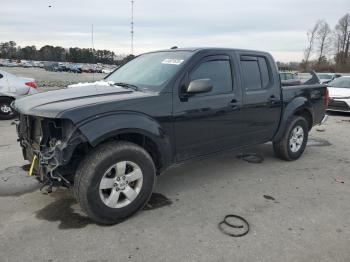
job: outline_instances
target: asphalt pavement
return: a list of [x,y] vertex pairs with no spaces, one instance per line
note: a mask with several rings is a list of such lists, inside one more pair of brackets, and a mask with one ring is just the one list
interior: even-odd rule
[[[310,135],[310,142],[303,156],[298,161],[286,162],[275,158],[270,144],[219,154],[207,159],[192,161],[171,169],[158,178],[155,193],[146,209],[124,222],[113,226],[98,226],[83,215],[70,190],[59,189],[50,194],[40,191],[37,182],[32,178],[26,176],[27,162],[22,159],[20,148],[16,140],[15,128],[10,121],[0,121],[0,261],[7,261],[250,261],[286,262],[293,261],[343,261],[350,262],[350,167],[350,116],[336,114],[331,116],[324,127],[315,127]],[[236,238],[223,234],[218,228],[218,223],[228,214],[240,215],[248,221],[251,229],[246,236]]]

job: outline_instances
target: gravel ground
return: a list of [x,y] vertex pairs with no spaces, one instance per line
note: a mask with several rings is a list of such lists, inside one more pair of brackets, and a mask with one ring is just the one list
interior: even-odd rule
[[[245,261],[290,262],[303,261],[311,262],[315,261],[348,262],[350,258],[350,176],[349,172],[350,156],[350,139],[349,141],[350,115],[331,115],[325,126],[314,128],[310,135],[310,142],[303,156],[297,161],[287,162],[274,158],[270,143],[241,151],[229,152],[214,156],[210,159],[193,161],[172,169],[158,178],[156,190],[159,195],[154,195],[150,206],[125,222],[112,226],[100,226],[93,223],[82,213],[69,190],[60,189],[51,194],[44,194],[38,190],[31,192],[33,188],[28,189],[27,180],[15,178],[5,179],[17,172],[19,177],[23,179],[24,173],[21,167],[25,163],[22,159],[14,129],[10,121],[0,121],[0,183],[2,187],[16,188],[12,195],[0,196],[0,261],[7,261]],[[226,214],[239,214],[250,222],[250,231],[245,237],[233,238],[225,235],[219,231],[217,226]],[[251,152],[260,155],[265,159],[262,163],[250,163],[238,158],[238,154]],[[21,184],[23,189],[22,194],[17,190]]]
[[1,70],[14,74],[18,76],[34,78],[36,81],[41,92],[42,91],[46,91],[58,89],[66,87],[67,85],[82,82],[90,82],[102,79],[106,76],[106,74],[98,73],[97,74],[85,73],[78,74],[65,72],[49,72],[44,69],[40,68],[33,68],[11,67],[0,67],[0,71]]

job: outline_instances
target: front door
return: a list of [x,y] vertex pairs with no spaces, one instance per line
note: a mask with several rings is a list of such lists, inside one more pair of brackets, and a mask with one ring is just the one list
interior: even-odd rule
[[188,72],[184,86],[188,86],[189,82],[198,79],[210,79],[213,84],[213,88],[211,92],[201,94],[197,94],[183,98],[182,93],[186,91],[174,92],[174,106],[173,110],[174,116],[174,127],[176,143],[176,149],[177,161],[185,160],[195,156],[203,155],[229,148],[235,144],[237,138],[236,134],[240,132],[240,121],[238,121],[239,111],[241,100],[240,92],[237,92],[237,82],[233,77],[234,68],[229,55],[220,55],[218,56],[208,56],[203,58]]

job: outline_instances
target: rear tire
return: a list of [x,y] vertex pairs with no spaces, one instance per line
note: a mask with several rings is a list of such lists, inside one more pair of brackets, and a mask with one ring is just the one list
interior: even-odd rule
[[135,144],[128,142],[109,142],[99,146],[88,155],[80,164],[77,170],[74,181],[74,190],[75,196],[82,208],[93,221],[102,224],[113,224],[118,223],[129,217],[145,206],[152,194],[156,179],[156,173],[155,166],[151,157],[144,149]]
[[9,120],[14,118],[17,116],[17,112],[11,107],[11,102],[12,104],[13,99],[5,97],[1,97],[3,98],[0,98],[0,120]]
[[308,138],[308,131],[309,133],[308,123],[306,119],[300,116],[294,116],[289,122],[284,134],[280,140],[273,142],[273,148],[276,156],[284,160],[290,161],[298,159],[303,153],[306,147],[307,142]]

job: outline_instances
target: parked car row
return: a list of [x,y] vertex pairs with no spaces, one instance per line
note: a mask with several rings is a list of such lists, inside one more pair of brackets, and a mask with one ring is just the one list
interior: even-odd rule
[[85,73],[103,73],[108,74],[116,69],[116,65],[107,65],[98,63],[96,64],[82,64],[65,62],[43,61],[14,60],[6,59],[0,59],[0,66],[5,67],[19,67],[30,68],[34,67],[43,68],[48,71],[60,72]]
[[282,87],[283,86],[287,86],[300,85],[301,83],[301,81],[299,77],[297,72],[284,72],[284,71],[279,73],[281,82]]
[[320,80],[320,83],[325,84],[326,84],[335,79],[336,78],[341,77],[341,74],[333,73],[319,73],[317,74]]
[[[298,74],[298,72],[292,71],[281,71],[279,72],[282,85],[285,86],[293,85],[302,84],[302,82]],[[340,77],[343,75],[336,73],[317,73],[317,77],[319,78],[319,82],[322,84],[326,84],[330,82],[336,78]]]
[[43,68],[44,65],[43,62],[39,61],[35,61],[19,60],[1,59],[0,60],[0,66],[5,67],[22,67],[26,68],[35,67]]
[[49,71],[60,72],[85,73],[107,73],[107,74],[111,72],[116,68],[115,66],[98,64],[77,64],[73,63],[55,62],[51,62],[47,61],[49,62],[44,62],[44,66],[45,70]]
[[46,71],[61,72],[67,72],[78,73],[82,73],[83,71],[80,65],[74,64],[63,63],[55,62],[44,62],[44,68]]

